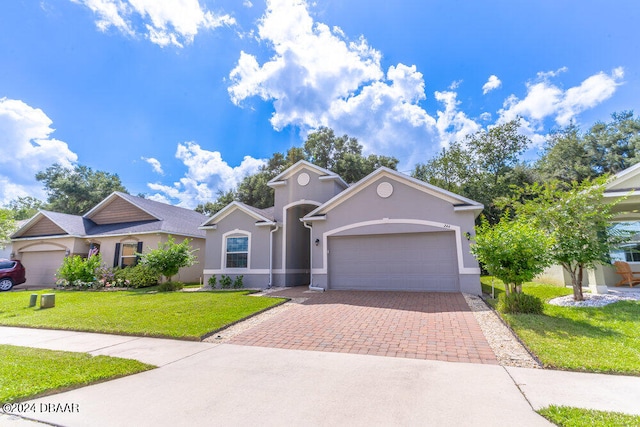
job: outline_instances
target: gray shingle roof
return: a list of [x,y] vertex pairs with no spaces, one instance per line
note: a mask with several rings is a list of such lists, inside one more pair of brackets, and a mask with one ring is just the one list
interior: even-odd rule
[[208,217],[195,211],[118,192],[116,195],[159,219],[123,223],[98,225],[89,219],[81,216],[48,211],[40,211],[40,213],[55,223],[69,235],[86,236],[112,235],[157,232],[164,232],[170,234],[182,235],[205,238],[205,231],[198,229],[199,225],[208,219]]

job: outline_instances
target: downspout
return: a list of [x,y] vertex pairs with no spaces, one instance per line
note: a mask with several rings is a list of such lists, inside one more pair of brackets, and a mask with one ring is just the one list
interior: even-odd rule
[[268,288],[269,290],[272,286],[273,280],[273,233],[279,230],[279,226],[276,222],[276,228],[270,231],[270,241],[269,250],[270,248],[269,257],[269,279]]
[[309,229],[310,231],[310,236],[309,234],[310,240],[310,255],[309,253],[310,259],[310,268],[309,272],[310,276],[310,280],[309,289],[311,290],[324,292],[325,290],[326,289],[314,286],[313,281],[313,247],[314,243],[312,231],[312,226],[308,225],[307,223],[303,221],[303,225],[304,227]]

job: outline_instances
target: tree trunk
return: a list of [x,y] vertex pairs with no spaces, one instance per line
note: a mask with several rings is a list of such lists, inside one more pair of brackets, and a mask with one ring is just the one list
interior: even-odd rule
[[582,291],[583,270],[582,266],[577,266],[577,275],[572,273],[572,283],[574,298],[575,301],[583,301],[584,297]]
[[522,284],[516,284],[515,287],[515,293],[522,293]]

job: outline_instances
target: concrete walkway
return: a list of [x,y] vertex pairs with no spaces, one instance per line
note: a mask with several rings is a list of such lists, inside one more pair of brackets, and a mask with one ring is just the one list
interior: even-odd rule
[[[164,426],[183,425],[200,426],[223,425],[366,425],[502,426],[507,425],[545,426],[550,424],[535,413],[535,409],[555,404],[639,414],[640,378],[504,367],[490,365],[390,357],[191,342],[73,332],[0,327],[0,343],[42,348],[67,350],[126,357],[160,365],[158,369],[34,400],[35,411],[20,414],[30,419],[61,426]],[[0,426],[42,426],[22,418],[0,415]],[[54,413],[45,409],[64,404],[77,405],[78,411],[71,413]]]

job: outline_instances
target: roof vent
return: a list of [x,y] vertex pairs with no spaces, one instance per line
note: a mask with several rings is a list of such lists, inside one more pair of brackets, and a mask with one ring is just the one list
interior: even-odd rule
[[377,186],[377,190],[376,190],[379,197],[383,198],[387,198],[391,196],[394,190],[393,185],[388,182],[382,182]]
[[310,177],[308,173],[304,172],[300,174],[299,174],[297,178],[297,181],[300,186],[306,186],[310,181]]

